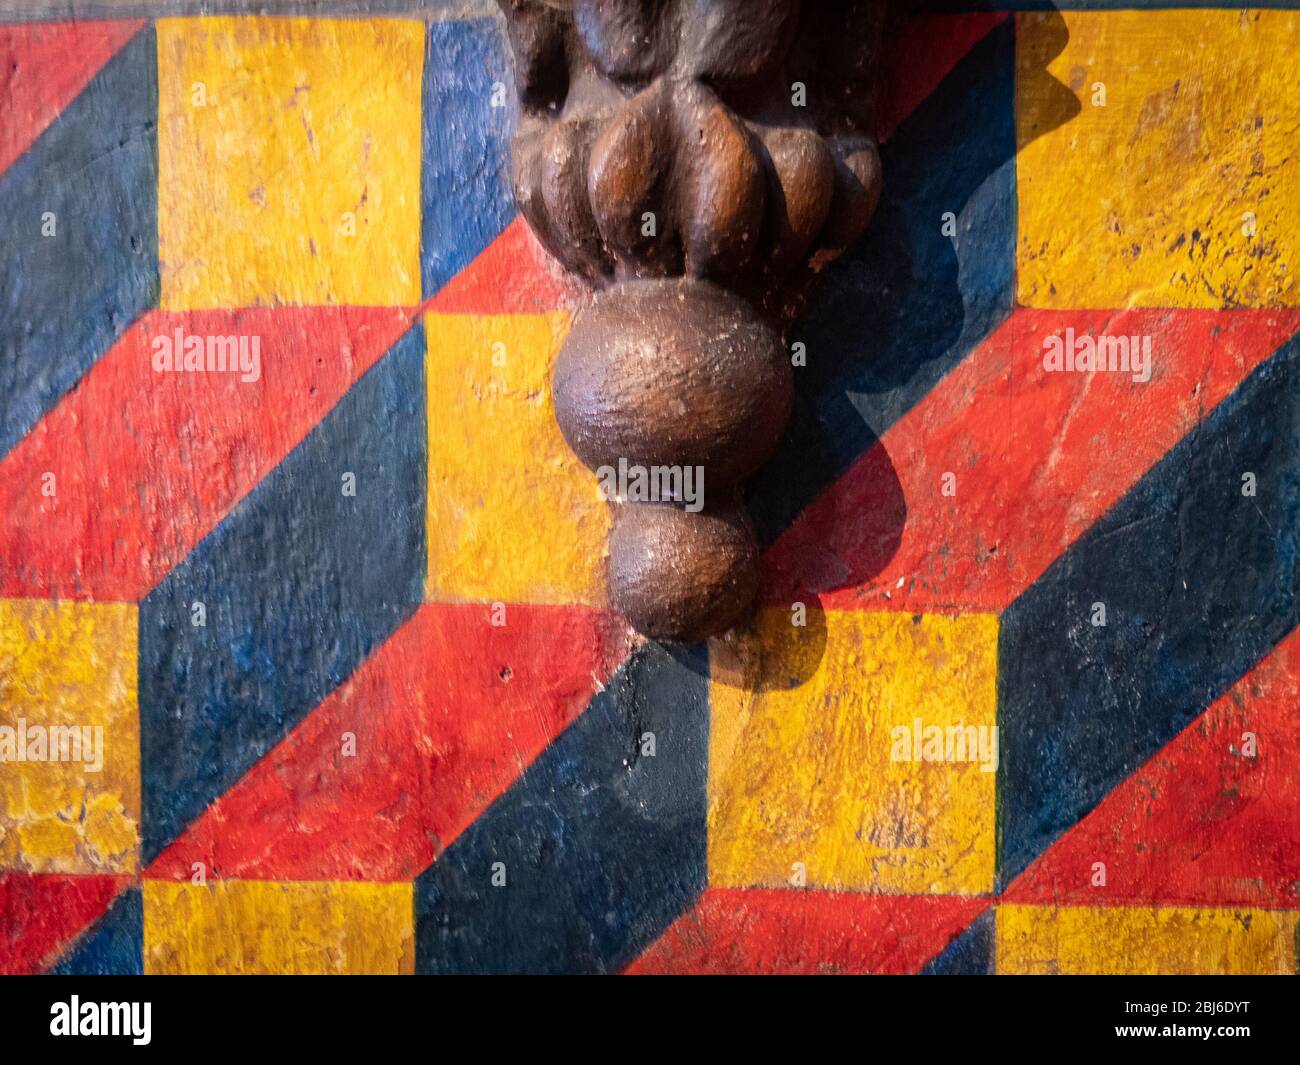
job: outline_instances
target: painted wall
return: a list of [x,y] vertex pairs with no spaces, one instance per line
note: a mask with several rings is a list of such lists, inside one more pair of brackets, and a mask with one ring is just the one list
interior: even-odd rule
[[[0,972],[1295,972],[1300,911],[1300,288],[1300,169],[1293,70],[1300,20],[1292,10],[1175,10],[971,3],[913,20],[893,45],[880,126],[887,192],[871,232],[828,273],[818,302],[790,335],[807,346],[793,428],[752,494],[766,553],[764,605],[746,632],[691,649],[642,644],[603,608],[604,504],[552,424],[548,370],[583,295],[567,285],[516,218],[506,180],[512,94],[499,25],[473,5],[423,5],[415,17],[321,18],[121,18],[0,24],[0,830]],[[1119,344],[1150,363],[1080,369]]]

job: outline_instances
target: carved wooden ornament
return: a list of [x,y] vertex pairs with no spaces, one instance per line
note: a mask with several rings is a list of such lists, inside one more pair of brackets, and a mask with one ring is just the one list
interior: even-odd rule
[[724,631],[743,616],[757,591],[759,548],[740,498],[746,481],[773,453],[791,415],[792,360],[780,335],[817,272],[866,229],[880,195],[880,161],[870,127],[876,57],[885,4],[874,0],[499,0],[507,18],[521,107],[514,143],[513,180],[518,205],[544,245],[564,266],[597,289],[593,302],[579,314],[554,368],[554,396],[559,427],[576,455],[601,478],[614,507],[608,580],[612,602],[638,630],[655,639],[694,641]]

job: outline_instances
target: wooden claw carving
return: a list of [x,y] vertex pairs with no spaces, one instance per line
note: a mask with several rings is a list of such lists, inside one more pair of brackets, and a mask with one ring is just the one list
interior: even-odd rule
[[605,485],[615,511],[610,543],[609,587],[613,603],[640,632],[657,639],[692,641],[723,632],[743,616],[757,591],[759,548],[740,499],[745,483],[775,450],[791,413],[793,385],[790,357],[779,334],[816,273],[867,228],[879,198],[882,170],[869,122],[885,0],[499,0],[508,22],[520,108],[512,168],[517,203],[542,243],[567,268],[598,290],[590,307],[580,313],[557,361],[554,383],[557,420],[572,449]]

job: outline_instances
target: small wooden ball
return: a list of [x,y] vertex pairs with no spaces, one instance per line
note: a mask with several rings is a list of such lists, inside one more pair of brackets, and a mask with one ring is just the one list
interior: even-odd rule
[[695,642],[726,631],[743,617],[758,588],[759,548],[745,510],[731,502],[694,513],[669,504],[640,503],[616,505],[609,545],[609,591],[614,606],[645,636],[671,642]]

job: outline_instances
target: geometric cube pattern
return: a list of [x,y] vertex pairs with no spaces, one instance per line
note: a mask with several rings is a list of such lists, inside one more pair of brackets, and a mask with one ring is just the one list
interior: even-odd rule
[[[580,299],[514,216],[507,159],[513,93],[495,19],[197,17],[0,27],[0,322],[0,971],[78,973],[645,972],[1294,973],[1300,961],[1300,304],[1293,281],[1300,194],[1291,63],[1300,29],[1289,11],[972,10],[916,17],[892,46],[880,117],[885,196],[871,230],[833,267],[791,339],[805,342],[792,428],[750,495],[764,549],[762,606],[744,630],[695,648],[646,644],[605,607],[605,508],[553,423],[549,370]],[[1051,348],[1118,353],[1135,360],[1123,373],[1051,365]]]

